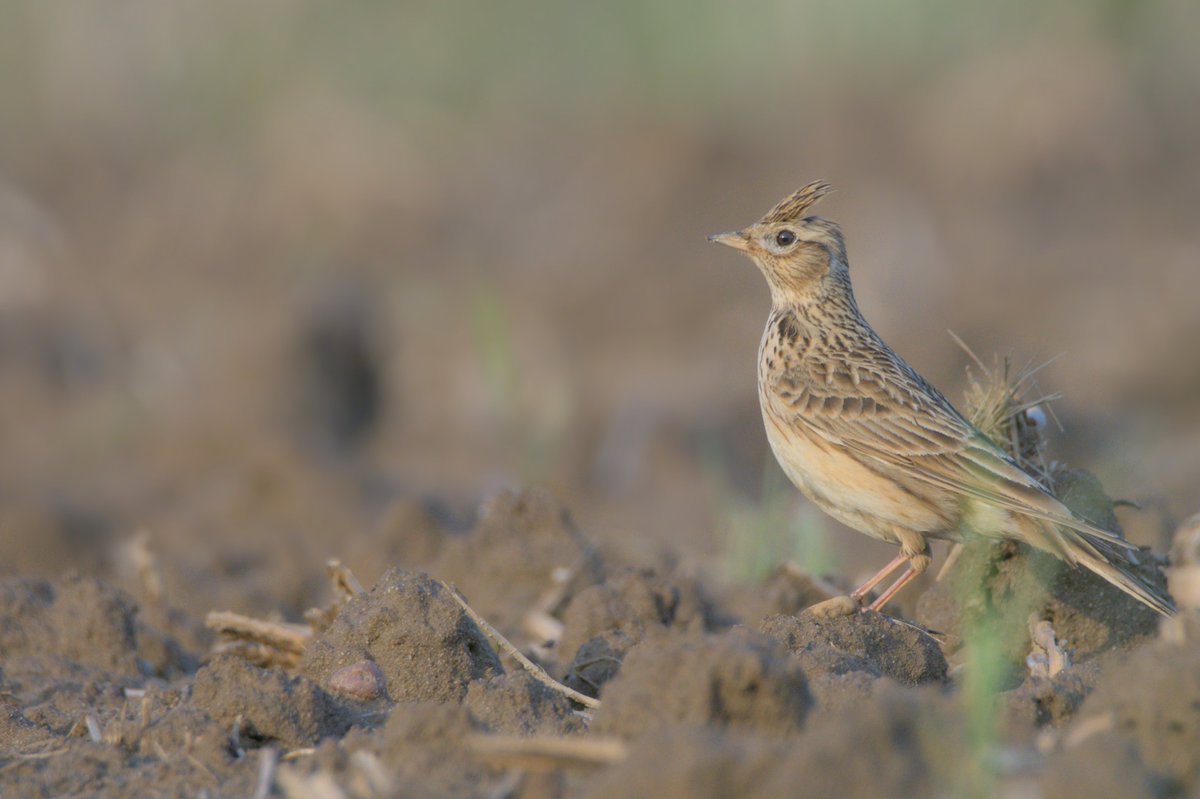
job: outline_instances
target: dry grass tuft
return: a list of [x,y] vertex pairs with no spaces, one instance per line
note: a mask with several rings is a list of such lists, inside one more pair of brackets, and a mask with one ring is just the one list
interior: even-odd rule
[[1021,467],[1037,479],[1050,491],[1054,492],[1054,474],[1058,464],[1046,461],[1044,433],[1048,418],[1057,421],[1050,403],[1062,397],[1056,393],[1042,393],[1034,379],[1037,373],[1054,360],[1014,370],[1008,358],[996,358],[992,366],[987,366],[956,334],[950,334],[971,358],[978,370],[968,367],[969,383],[965,392],[965,412],[970,422],[1014,458]]

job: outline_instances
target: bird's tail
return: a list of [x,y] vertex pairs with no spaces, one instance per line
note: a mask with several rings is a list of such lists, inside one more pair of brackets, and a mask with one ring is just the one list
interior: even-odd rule
[[1176,609],[1170,597],[1162,590],[1148,583],[1131,570],[1129,545],[1118,546],[1105,538],[1083,531],[1058,526],[1056,536],[1066,558],[1073,564],[1082,566],[1116,587],[1164,616],[1170,616],[1176,614]]

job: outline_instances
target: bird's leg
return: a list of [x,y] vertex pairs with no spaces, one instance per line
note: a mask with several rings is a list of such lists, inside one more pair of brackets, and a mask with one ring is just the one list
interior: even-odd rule
[[924,551],[913,555],[906,555],[903,548],[900,557],[909,561],[909,568],[869,606],[870,610],[879,611],[906,585],[924,572],[931,561],[927,544]]
[[870,609],[877,610],[893,597],[904,585],[923,572],[930,562],[929,547],[923,538],[914,538],[910,540],[902,540],[901,553],[847,597],[843,596],[834,597],[807,608],[804,612],[820,618],[831,618],[852,615],[860,609],[859,603],[872,589],[884,580],[903,564],[908,563],[909,569],[874,602],[870,605]]
[[889,588],[869,605],[869,610],[878,611],[889,601],[909,582],[919,576],[921,572],[910,566]]
[[850,595],[854,600],[859,601],[865,596],[877,585],[885,579],[891,574],[902,564],[909,561],[910,557],[903,552],[898,555],[878,572],[856,589]]

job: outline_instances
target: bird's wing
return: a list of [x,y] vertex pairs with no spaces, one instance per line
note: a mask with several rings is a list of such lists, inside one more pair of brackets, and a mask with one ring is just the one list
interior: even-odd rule
[[945,490],[955,496],[972,499],[1091,535],[1118,547],[1133,548],[1122,539],[1079,518],[968,421],[938,391],[903,362],[889,359],[866,363],[826,363],[814,368],[796,367],[781,375],[769,396],[775,411],[870,465],[888,473],[901,482],[916,481]]

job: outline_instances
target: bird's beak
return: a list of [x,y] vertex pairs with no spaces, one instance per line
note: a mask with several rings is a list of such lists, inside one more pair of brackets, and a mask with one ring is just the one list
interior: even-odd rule
[[747,251],[749,242],[748,236],[742,231],[734,231],[730,232],[720,233],[708,236],[708,241],[721,244],[742,251]]

